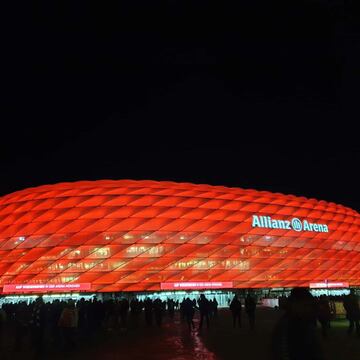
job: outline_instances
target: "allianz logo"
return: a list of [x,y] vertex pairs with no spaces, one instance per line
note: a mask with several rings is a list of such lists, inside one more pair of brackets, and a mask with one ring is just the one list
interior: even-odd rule
[[293,230],[298,232],[302,231],[319,232],[329,232],[328,226],[325,224],[316,223],[312,223],[306,220],[301,221],[301,220],[297,218],[293,218],[290,220],[281,220],[273,219],[269,216],[263,216],[253,215],[252,222],[252,227],[268,228],[273,229],[282,229]]

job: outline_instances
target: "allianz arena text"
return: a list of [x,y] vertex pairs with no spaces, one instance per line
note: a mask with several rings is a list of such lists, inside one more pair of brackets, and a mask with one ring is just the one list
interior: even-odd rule
[[18,191],[0,198],[0,294],[73,291],[90,292],[128,292],[188,289],[222,289],[293,287],[325,282],[360,286],[360,214],[351,209],[337,204],[283,194],[227,187],[168,182],[120,180],[102,180],[48,185]]

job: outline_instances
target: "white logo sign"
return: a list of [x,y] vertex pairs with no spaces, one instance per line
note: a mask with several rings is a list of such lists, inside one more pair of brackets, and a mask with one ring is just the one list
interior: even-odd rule
[[291,221],[291,225],[294,230],[297,231],[302,231],[302,222],[297,218],[293,218]]
[[306,220],[301,221],[301,220],[297,218],[293,218],[290,220],[281,220],[273,219],[269,216],[261,216],[253,215],[252,222],[252,227],[268,228],[273,229],[280,229],[293,230],[299,232],[303,231],[318,232],[329,232],[328,226],[325,224],[316,223],[312,223]]

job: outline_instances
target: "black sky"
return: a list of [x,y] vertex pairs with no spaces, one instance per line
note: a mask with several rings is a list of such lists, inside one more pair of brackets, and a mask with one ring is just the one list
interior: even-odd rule
[[8,28],[4,89],[5,111],[2,122],[0,195],[27,187],[63,181],[128,178],[184,181],[251,188],[301,195],[337,202],[360,210],[359,167],[360,153],[359,136],[356,127],[357,113],[359,51],[357,22],[349,5],[337,0],[324,0],[275,2],[250,1],[235,5],[229,1],[152,1],[94,2],[78,1],[38,1],[32,8],[20,13],[15,26],[11,21]]

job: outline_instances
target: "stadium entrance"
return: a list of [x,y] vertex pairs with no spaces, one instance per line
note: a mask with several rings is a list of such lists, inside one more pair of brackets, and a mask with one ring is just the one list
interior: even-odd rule
[[90,300],[96,298],[96,294],[91,294],[83,293],[85,294],[73,293],[62,293],[58,294],[40,294],[18,295],[9,295],[0,297],[0,306],[4,303],[14,303],[25,302],[29,304],[36,300],[41,295],[44,301],[45,302],[52,302],[56,300],[65,301],[72,299],[76,301],[82,298],[86,300]]
[[200,294],[204,294],[208,300],[216,299],[217,303],[218,303],[218,307],[228,307],[234,295],[234,291],[224,291],[208,290],[202,291],[194,290],[192,291],[165,291],[149,293],[141,293],[136,295],[137,299],[142,301],[149,297],[152,301],[158,298],[163,301],[171,299],[180,303],[186,298],[198,300],[200,296]]

